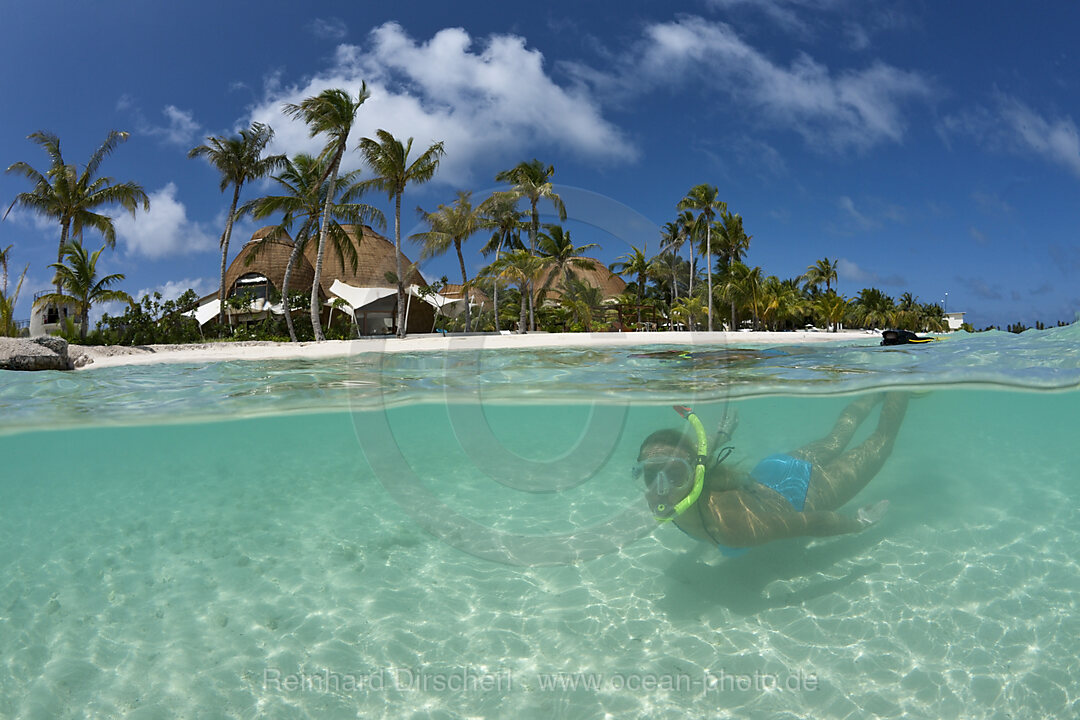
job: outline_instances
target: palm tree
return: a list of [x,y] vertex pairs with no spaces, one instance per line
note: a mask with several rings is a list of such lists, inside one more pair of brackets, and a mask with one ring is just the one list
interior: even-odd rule
[[3,288],[0,292],[0,337],[17,337],[19,333],[17,323],[14,318],[15,309],[29,265],[26,266],[16,282],[14,293],[8,296],[7,274],[10,250],[12,246],[10,245],[0,253],[0,260],[2,260],[4,276]]
[[360,142],[359,149],[376,177],[361,184],[365,188],[373,188],[385,191],[395,204],[395,239],[397,274],[397,336],[402,339],[405,335],[405,300],[404,271],[401,249],[400,220],[402,196],[408,183],[421,184],[430,180],[437,170],[441,158],[445,153],[442,142],[433,143],[414,161],[410,163],[409,158],[413,142],[412,137],[404,144],[387,131],[380,129],[377,133],[378,140],[364,137]]
[[[320,230],[320,217],[324,211],[329,181],[319,182],[327,178],[326,165],[329,158],[315,158],[304,153],[286,161],[283,171],[272,178],[283,189],[283,194],[266,196],[247,203],[241,212],[249,212],[258,220],[277,213],[283,213],[283,219],[274,229],[257,243],[247,262],[253,262],[264,245],[287,236],[296,220],[300,222],[300,228],[294,239],[281,286],[282,306],[291,341],[297,341],[289,298],[292,273],[307,243]],[[359,202],[348,202],[356,193],[360,170],[338,175],[332,197],[327,238],[335,247],[342,262],[348,262],[355,272],[358,262],[356,245],[339,223],[373,223],[383,228],[386,220],[377,208]]]
[[735,262],[732,267],[735,268],[737,281],[741,287],[740,294],[744,299],[752,313],[753,327],[757,328],[764,310],[764,296],[765,278],[759,265],[751,268],[740,262]]
[[814,308],[819,319],[823,320],[831,332],[836,332],[839,325],[850,310],[850,303],[841,296],[830,290],[818,298],[815,303]]
[[637,277],[637,322],[640,328],[642,321],[641,314],[646,278],[650,270],[650,263],[645,254],[647,246],[644,251],[632,245],[630,252],[618,257],[610,267],[611,271],[617,274]]
[[678,210],[688,210],[698,213],[698,220],[704,224],[706,232],[706,261],[708,284],[708,331],[713,331],[711,247],[711,229],[714,218],[718,212],[726,212],[726,204],[718,200],[718,189],[714,186],[706,184],[701,184],[691,188],[687,195],[678,205]]
[[831,261],[826,257],[815,262],[815,264],[808,266],[804,277],[807,284],[811,289],[816,290],[822,283],[826,284],[826,292],[832,292],[831,283],[837,280],[837,261]]
[[[720,220],[717,225],[720,247],[725,268],[735,263],[741,262],[743,255],[748,249],[752,237],[745,234],[741,215],[728,212],[725,208],[720,214]],[[735,314],[734,303],[731,307],[731,316],[732,326],[734,329]]]
[[89,311],[93,303],[121,301],[131,303],[135,302],[128,294],[121,291],[110,289],[112,285],[125,279],[124,274],[114,274],[98,278],[96,267],[99,258],[106,245],[89,255],[81,243],[71,242],[63,248],[63,257],[68,260],[69,265],[60,262],[50,265],[56,272],[56,284],[61,288],[61,292],[46,294],[38,299],[37,303],[75,304],[80,317],[80,337],[86,339],[89,321]]
[[592,332],[594,319],[594,309],[601,306],[603,299],[602,289],[571,276],[566,280],[565,291],[560,303],[572,314],[575,319],[583,325],[586,332]]
[[697,222],[692,210],[685,210],[677,216],[676,222],[679,226],[681,232],[688,247],[689,276],[687,286],[689,295],[693,293],[693,285],[697,270],[695,243],[699,242],[700,236],[701,224]]
[[[567,216],[562,199],[555,191],[551,181],[554,171],[553,165],[544,165],[536,158],[528,162],[521,162],[513,168],[498,173],[494,179],[498,182],[504,182],[512,185],[510,192],[519,198],[527,199],[530,205],[531,223],[529,230],[530,243],[529,251],[535,254],[539,231],[539,219],[538,204],[540,199],[547,198],[555,208],[560,221],[565,221]],[[535,312],[532,301],[532,295],[530,286],[529,299],[530,329],[535,330]]]
[[[50,167],[43,174],[24,162],[17,162],[8,167],[6,173],[24,175],[35,186],[32,191],[17,194],[5,214],[5,219],[15,205],[59,221],[61,228],[57,262],[63,262],[64,248],[70,239],[81,242],[84,228],[89,227],[101,233],[108,247],[115,247],[115,230],[111,216],[94,212],[99,208],[117,204],[133,216],[140,205],[144,212],[149,210],[149,199],[141,186],[133,182],[117,183],[110,177],[95,177],[102,163],[120,144],[128,139],[130,133],[112,130],[100,147],[93,153],[80,174],[77,167],[64,161],[58,137],[48,132],[35,132],[27,138],[43,147],[50,159]],[[60,294],[61,288],[57,285],[55,293]]]
[[896,318],[895,308],[893,299],[876,288],[865,288],[859,292],[859,296],[853,303],[852,312],[856,321],[864,327],[885,327],[893,324]]
[[931,332],[946,332],[948,327],[943,308],[939,305],[935,303],[924,303],[917,305],[917,311],[922,331]]
[[[480,205],[485,221],[485,226],[493,230],[492,236],[480,251],[486,256],[493,252],[497,261],[503,249],[523,249],[520,237],[523,214],[516,209],[517,197],[509,192],[495,192]],[[500,330],[500,324],[498,310],[498,293],[500,283],[498,279],[492,279],[494,319],[496,333]]]
[[686,321],[689,331],[695,331],[696,325],[696,320],[700,318],[706,314],[706,310],[705,305],[699,296],[688,295],[687,297],[679,299],[676,303],[672,305],[672,316],[676,319],[681,319]]
[[0,270],[2,270],[2,282],[0,282],[0,294],[6,295],[8,287],[8,267],[10,252],[13,246],[10,243],[7,247],[0,251]]
[[426,232],[415,234],[409,238],[423,243],[421,257],[426,259],[443,254],[453,247],[456,252],[462,277],[463,300],[465,304],[465,333],[471,329],[471,312],[467,289],[469,281],[462,251],[462,245],[466,240],[484,227],[484,219],[480,208],[472,205],[470,191],[458,191],[456,203],[449,206],[440,204],[435,212],[427,213],[418,207],[418,212],[430,229]]
[[595,242],[579,246],[574,245],[569,232],[559,225],[548,224],[544,227],[548,232],[539,234],[537,248],[542,270],[551,269],[537,293],[536,303],[543,305],[546,294],[556,279],[565,289],[567,281],[574,277],[573,269],[591,270],[594,264],[582,256],[586,251],[600,247]]
[[[324,133],[328,138],[320,157],[326,162],[326,179],[319,179],[318,188],[326,181],[330,188],[335,188],[342,158],[347,147],[347,140],[359,108],[370,97],[363,82],[356,100],[344,89],[327,89],[318,95],[307,98],[299,104],[286,104],[282,110],[289,116],[303,120],[308,125],[310,138]],[[311,320],[316,341],[325,341],[320,319],[319,287],[321,279],[323,261],[329,228],[333,193],[326,193],[320,227],[320,231],[310,305]]]
[[[678,253],[682,246],[689,238],[689,232],[686,224],[677,220],[665,223],[661,231],[661,255],[670,254],[672,259],[678,258]],[[663,264],[671,269],[671,303],[675,303],[678,297],[678,284],[676,272],[678,264],[674,261]]]
[[220,174],[220,189],[223,193],[231,184],[233,193],[220,243],[221,253],[219,291],[220,310],[219,321],[225,324],[225,278],[229,245],[241,189],[249,181],[264,177],[286,162],[284,155],[262,156],[274,133],[269,126],[257,122],[233,137],[212,136],[207,138],[207,143],[193,148],[188,153],[189,158],[205,157]]
[[521,249],[507,252],[483,271],[485,276],[507,280],[517,285],[521,294],[521,304],[519,320],[518,333],[525,333],[528,321],[527,312],[527,298],[528,290],[540,269],[540,260],[533,256],[528,250]]

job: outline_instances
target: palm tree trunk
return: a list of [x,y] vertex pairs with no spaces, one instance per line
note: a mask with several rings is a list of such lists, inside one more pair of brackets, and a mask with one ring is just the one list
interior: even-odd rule
[[692,295],[693,285],[693,281],[695,273],[694,252],[692,238],[688,244],[690,249],[689,256],[689,268],[688,291],[688,298]]
[[529,283],[527,280],[520,285],[522,295],[521,300],[521,307],[520,312],[518,333],[523,335],[526,331],[526,327],[528,319],[527,314],[526,294],[527,294]]
[[708,292],[708,328],[709,332],[713,332],[713,308],[712,285],[711,260],[711,222],[707,222],[706,228],[707,232],[707,244],[706,249]]
[[398,191],[395,195],[395,255],[397,274],[397,338],[404,338],[406,334],[405,321],[405,294],[400,236],[400,217],[402,192]]
[[89,303],[83,304],[83,309],[80,315],[80,336],[82,340],[86,340],[88,329]]
[[[677,301],[677,277],[676,272],[677,262],[676,262],[678,255],[673,250],[672,255],[673,259],[672,263],[672,294],[671,307],[673,307]],[[669,331],[674,331],[674,313],[669,310]]]
[[639,274],[638,278],[637,299],[637,306],[636,310],[638,329],[640,331],[642,324],[641,308],[643,300],[644,278],[644,274]]
[[335,186],[341,158],[344,151],[344,144],[337,149],[334,157],[327,186],[329,190],[325,201],[322,216],[312,290],[310,301],[310,311],[314,337],[317,342],[326,341],[320,319],[320,310],[319,293],[323,263],[327,241],[329,217],[334,194],[332,190]]
[[222,255],[220,269],[219,300],[221,304],[220,308],[219,323],[224,324],[225,320],[225,291],[226,293],[225,280],[229,245],[237,207],[240,189],[240,184],[235,184],[233,196],[230,208],[221,242]]
[[298,342],[291,313],[288,294],[290,286],[291,277],[295,264],[299,258],[301,251],[301,245],[298,239],[294,243],[294,247],[290,254],[285,271],[283,279],[281,292],[282,296],[282,308],[284,312],[287,327],[291,342]]
[[[68,241],[69,231],[69,221],[65,220],[62,223],[62,229],[60,243],[58,250],[57,263],[62,263],[64,258],[63,250]],[[55,290],[57,294],[62,294],[62,289],[60,284],[58,281],[55,286]]]
[[[729,330],[733,332],[737,331],[737,328],[735,324],[735,304],[734,297],[730,297],[731,325]],[[727,257],[727,266],[729,275],[731,274],[733,265],[734,259],[730,252]]]
[[[495,329],[496,333],[500,333],[500,328],[498,302],[498,294],[499,278],[495,277],[493,280],[493,288],[494,304],[493,308],[494,312]],[[496,249],[495,258],[496,262],[499,260],[501,248],[503,243],[503,238],[501,237]]]
[[[530,230],[530,254],[535,256],[536,244],[538,233],[539,219],[537,207],[537,199],[532,199],[531,204],[532,212]],[[532,292],[533,288],[533,281],[531,278],[528,282],[530,330],[535,331],[536,330],[534,301]]]
[[465,332],[469,332],[471,323],[471,313],[467,289],[468,279],[461,249],[461,241],[455,238],[454,243],[458,258],[462,277],[462,292],[465,305]]

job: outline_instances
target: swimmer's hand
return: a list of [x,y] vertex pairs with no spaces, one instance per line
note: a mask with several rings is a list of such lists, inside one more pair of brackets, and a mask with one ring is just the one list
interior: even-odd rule
[[883,500],[874,504],[861,507],[857,512],[856,519],[864,529],[876,524],[885,516],[889,506],[889,500]]

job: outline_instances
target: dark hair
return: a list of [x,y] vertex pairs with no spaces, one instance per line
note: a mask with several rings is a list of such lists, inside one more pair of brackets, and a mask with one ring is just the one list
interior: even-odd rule
[[643,441],[639,449],[638,459],[641,459],[644,448],[653,445],[662,445],[674,448],[691,456],[696,456],[697,450],[696,439],[692,437],[683,430],[678,430],[671,428],[666,428],[652,433]]

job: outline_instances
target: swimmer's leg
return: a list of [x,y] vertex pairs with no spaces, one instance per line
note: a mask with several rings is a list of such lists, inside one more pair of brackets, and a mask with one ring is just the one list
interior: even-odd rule
[[858,397],[843,410],[829,434],[821,439],[789,453],[793,457],[805,460],[816,466],[824,465],[836,459],[852,439],[857,429],[869,414],[875,404],[882,400],[883,395],[879,393]]
[[862,444],[842,454],[834,460],[814,467],[806,501],[806,510],[834,510],[849,501],[877,474],[891,453],[906,411],[909,395],[905,393],[892,392],[885,396],[877,428]]

